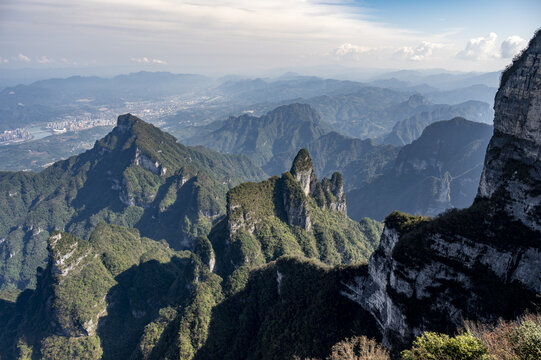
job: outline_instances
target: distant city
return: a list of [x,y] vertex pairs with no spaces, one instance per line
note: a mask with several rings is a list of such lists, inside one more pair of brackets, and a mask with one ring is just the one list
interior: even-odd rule
[[4,145],[29,141],[46,136],[90,129],[96,127],[110,127],[115,126],[117,115],[129,112],[134,115],[145,118],[149,122],[160,125],[160,119],[169,115],[174,115],[177,111],[189,108],[200,103],[208,101],[213,99],[206,96],[202,96],[195,98],[186,98],[186,96],[172,96],[159,100],[127,101],[121,106],[112,107],[108,106],[99,106],[88,108],[93,99],[80,99],[76,102],[85,104],[85,110],[75,108],[72,114],[59,116],[51,121],[40,123],[36,123],[29,126],[18,128],[11,130],[4,130],[0,135],[0,144]]

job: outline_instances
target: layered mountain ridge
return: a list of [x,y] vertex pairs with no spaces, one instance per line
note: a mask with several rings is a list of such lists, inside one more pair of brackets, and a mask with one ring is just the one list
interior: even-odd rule
[[208,134],[188,139],[189,143],[202,145],[224,153],[247,155],[255,163],[272,175],[275,169],[266,168],[266,164],[276,155],[282,153],[293,153],[305,144],[320,137],[331,130],[330,126],[322,121],[320,115],[308,105],[302,104],[292,104],[278,107],[265,115],[258,117],[249,114],[245,114],[238,117],[229,117],[220,128]]
[[430,216],[436,215],[450,208],[464,208],[470,205],[475,197],[483,166],[485,151],[491,135],[492,127],[488,125],[469,121],[462,118],[455,118],[450,120],[437,122],[428,126],[419,139],[401,148],[394,162],[386,168],[384,173],[369,183],[347,193],[350,200],[349,215],[353,218],[370,217],[376,219],[381,219],[394,210]]

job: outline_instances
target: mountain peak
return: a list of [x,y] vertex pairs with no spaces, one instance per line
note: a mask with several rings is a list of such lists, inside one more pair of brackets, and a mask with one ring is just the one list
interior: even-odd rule
[[117,127],[121,132],[125,132],[130,130],[137,122],[141,122],[144,121],[135,116],[130,113],[129,113],[122,115],[118,116],[117,123]]
[[294,160],[291,168],[291,172],[294,176],[298,173],[302,171],[311,171],[313,170],[313,166],[311,158],[308,151],[306,149],[302,148],[303,149],[300,149],[296,156]]
[[309,154],[307,150],[303,148],[299,151],[294,160],[290,171],[294,178],[300,184],[305,196],[313,192],[315,184],[317,183],[317,179],[314,170],[312,161]]
[[297,103],[292,103],[294,104],[283,105],[276,108],[267,114],[273,114],[284,113],[290,115],[296,115],[302,118],[307,118],[312,119],[318,121],[320,120],[320,116],[314,108],[307,104]]

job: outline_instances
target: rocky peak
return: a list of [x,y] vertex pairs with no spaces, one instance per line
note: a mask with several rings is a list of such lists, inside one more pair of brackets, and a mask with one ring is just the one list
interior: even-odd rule
[[308,152],[306,149],[301,149],[296,156],[294,160],[290,171],[294,178],[301,186],[303,193],[307,196],[313,192],[315,188],[315,184],[317,183],[317,178],[315,174],[313,166],[312,161]]
[[323,197],[318,196],[318,190],[315,191],[314,196],[318,202],[321,207],[325,207],[331,210],[347,213],[346,199],[343,184],[343,179],[341,173],[337,172],[334,172],[331,177],[331,179],[324,178],[321,182],[321,188]]
[[526,50],[514,60],[512,65],[503,73],[500,87],[495,98],[494,134],[489,144],[486,155],[484,169],[482,174],[478,192],[478,198],[492,198],[496,196],[501,199],[507,212],[533,229],[541,230],[541,157],[541,31],[538,31]]
[[138,121],[143,121],[138,118],[130,113],[126,113],[128,114],[120,115],[117,119],[117,129],[121,132],[129,132]]

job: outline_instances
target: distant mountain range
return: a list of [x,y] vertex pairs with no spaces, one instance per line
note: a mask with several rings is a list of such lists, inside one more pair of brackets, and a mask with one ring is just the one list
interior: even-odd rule
[[469,121],[462,118],[455,118],[451,120],[433,123],[424,130],[420,138],[408,145],[402,147],[392,166],[382,175],[369,184],[351,191],[347,195],[350,205],[347,213],[354,219],[365,217],[382,219],[394,209],[414,214],[435,215],[451,207],[462,208],[469,206],[474,199],[482,169],[485,151],[492,132],[492,127],[488,125]]
[[418,138],[427,126],[437,121],[446,120],[456,117],[462,117],[472,121],[480,122],[488,124],[492,122],[493,116],[493,112],[486,103],[475,101],[468,101],[461,104],[445,106],[446,105],[435,105],[430,107],[425,111],[421,110],[414,115],[403,120],[398,121],[393,127],[391,132],[383,136],[382,142],[388,144],[397,145],[397,146],[409,144]]
[[301,147],[331,130],[330,126],[322,121],[320,115],[308,105],[302,104],[293,104],[279,107],[261,117],[257,117],[247,114],[237,117],[231,117],[220,125],[218,129],[207,134],[196,136],[186,140],[188,144],[199,144],[223,153],[248,155],[254,163],[264,168],[273,157],[280,153],[291,153],[296,151]]
[[[191,138],[187,143],[199,143],[221,152],[246,155],[269,175],[280,174],[286,170],[293,159],[291,154],[303,147],[310,152],[316,173],[322,176],[331,176],[333,172],[339,171],[343,174],[345,187],[352,204],[348,214],[357,221],[364,217],[381,219],[393,209],[426,215],[434,215],[451,207],[464,208],[473,201],[481,169],[484,154],[491,132],[491,126],[457,117],[451,120],[437,121],[445,116],[462,112],[482,114],[488,110],[486,103],[470,102],[462,105],[448,106],[438,106],[430,112],[424,112],[397,123],[393,131],[384,138],[386,142],[401,145],[412,143],[401,148],[396,146],[379,144],[375,141],[351,138],[332,131],[310,106],[298,104],[282,106],[261,117],[246,115],[229,119],[218,128],[202,136]],[[398,106],[404,109],[431,108],[423,97],[416,95]]]
[[[400,149],[399,147],[378,144],[370,139],[363,140],[342,135],[333,131],[322,136],[304,145],[311,155],[315,171],[318,175],[330,177],[334,171],[342,172],[344,179],[344,186],[347,191],[361,186],[384,174],[387,168],[392,165]],[[292,154],[284,152],[276,155],[264,168],[269,174],[280,174],[293,159]]]
[[[415,94],[408,96],[404,93],[375,88],[366,88],[356,93],[340,96],[326,96],[305,101],[323,116],[322,118],[340,132],[354,137],[365,138],[378,138],[395,131],[394,127],[397,123],[411,118],[422,119],[425,126],[432,122],[449,119],[458,116],[466,117],[470,120],[480,122],[488,122],[492,120],[493,112],[488,104],[475,101],[469,101],[458,105],[433,104],[420,94]],[[390,141],[391,144],[400,145],[413,141],[416,137],[407,142],[401,141]]]

